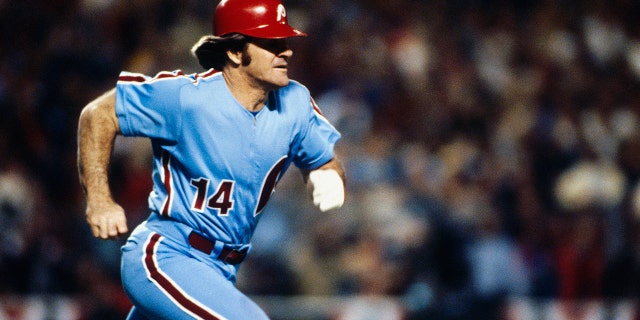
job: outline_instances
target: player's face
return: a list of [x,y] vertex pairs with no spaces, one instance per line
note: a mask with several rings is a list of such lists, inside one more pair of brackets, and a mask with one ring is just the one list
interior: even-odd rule
[[288,61],[293,53],[289,47],[286,39],[263,39],[253,38],[248,44],[243,57],[243,65],[245,66],[247,75],[269,90],[286,86],[289,82],[288,73]]

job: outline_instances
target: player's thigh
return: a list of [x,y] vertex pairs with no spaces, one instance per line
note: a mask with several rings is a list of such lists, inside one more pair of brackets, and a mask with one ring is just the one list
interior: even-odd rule
[[250,299],[236,288],[220,271],[201,261],[177,251],[173,248],[162,243],[163,238],[154,233],[150,233],[143,238],[131,240],[123,247],[122,268],[122,280],[124,288],[132,302],[146,317],[153,319],[259,319],[269,319],[262,310]]

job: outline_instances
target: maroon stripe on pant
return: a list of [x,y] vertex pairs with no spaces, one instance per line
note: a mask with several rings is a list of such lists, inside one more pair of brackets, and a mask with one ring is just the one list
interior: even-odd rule
[[189,312],[203,319],[210,320],[222,320],[219,315],[213,314],[210,311],[203,308],[196,303],[169,279],[165,274],[161,272],[155,258],[155,252],[162,238],[160,234],[153,233],[148,242],[145,248],[144,265],[151,280],[156,283],[159,287],[177,303],[180,308]]

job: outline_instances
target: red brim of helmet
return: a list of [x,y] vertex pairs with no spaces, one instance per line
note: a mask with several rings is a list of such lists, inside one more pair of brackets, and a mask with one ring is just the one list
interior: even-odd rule
[[298,37],[306,37],[307,34],[290,26],[286,24],[275,24],[271,25],[266,25],[255,28],[241,31],[241,33],[247,36],[258,38],[277,39],[281,38]]

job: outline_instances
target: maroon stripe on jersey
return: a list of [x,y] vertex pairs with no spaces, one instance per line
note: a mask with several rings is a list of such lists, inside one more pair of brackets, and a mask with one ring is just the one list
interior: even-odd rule
[[177,77],[184,76],[184,73],[181,71],[177,71],[176,73],[168,72],[161,72],[156,75],[152,80],[160,79]]
[[311,98],[311,104],[314,111],[323,116],[324,116],[322,112],[315,102],[313,98]]
[[171,180],[172,178],[170,168],[170,162],[171,156],[167,151],[163,151],[161,159],[162,163],[162,174],[163,180],[167,195],[164,203],[162,208],[161,215],[164,216],[169,216],[170,209],[172,198],[172,191],[173,193]]
[[214,69],[212,69],[204,73],[196,74],[195,75],[193,82],[195,84],[197,84],[200,80],[201,79],[205,79],[218,73],[220,72]]
[[213,75],[219,72],[221,72],[215,69],[212,69],[207,72],[206,72],[198,75],[201,77],[205,78]]
[[145,249],[144,263],[150,278],[154,281],[183,308],[203,319],[210,320],[219,320],[221,319],[217,316],[204,309],[193,301],[187,296],[166,277],[166,275],[161,272],[155,258],[155,251],[160,242],[161,236],[160,234],[154,233],[151,237]]
[[174,72],[170,72],[162,71],[152,78],[148,78],[140,74],[133,74],[123,75],[119,76],[118,80],[125,82],[141,82],[152,81],[160,79],[172,78],[184,76],[184,73],[181,71]]
[[[132,82],[143,83],[148,81],[151,82],[157,80],[163,79],[183,77],[185,76],[184,72],[179,70],[174,72],[163,71],[158,73],[152,78],[148,78],[141,74],[134,74],[120,75],[118,80],[124,82]],[[199,74],[195,74],[193,82],[197,83],[199,79],[203,78],[207,78],[214,75],[220,71],[212,69],[204,73]]]
[[128,75],[124,76],[120,76],[118,79],[119,81],[130,82],[142,82],[146,81],[146,78],[144,76],[140,75],[135,76],[133,75]]

